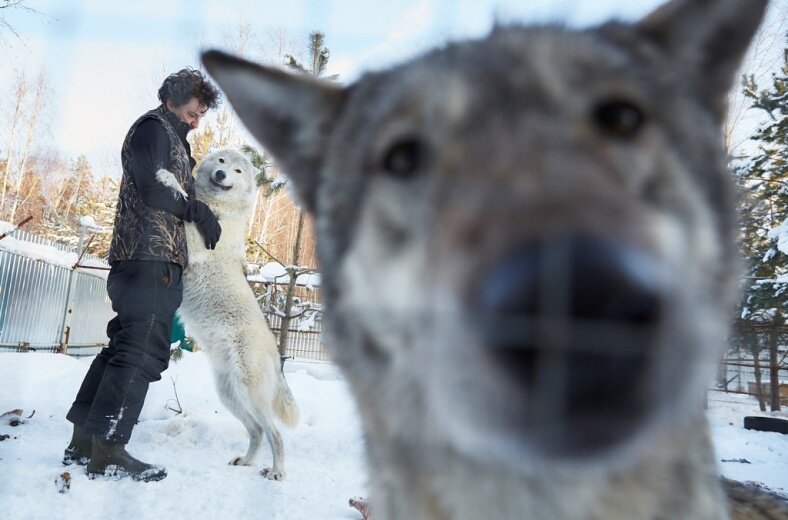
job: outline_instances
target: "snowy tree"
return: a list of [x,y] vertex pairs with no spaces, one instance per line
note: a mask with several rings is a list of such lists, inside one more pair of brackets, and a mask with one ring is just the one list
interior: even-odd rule
[[82,217],[91,217],[99,227],[107,231],[102,233],[91,232],[87,239],[91,242],[85,251],[100,257],[107,257],[114,217],[114,213],[118,190],[118,181],[106,175],[96,180],[91,165],[85,156],[80,156],[72,161],[66,173],[61,175],[48,192],[48,209],[38,231],[41,235],[51,240],[76,246],[80,236],[80,222]]
[[[752,102],[752,107],[765,113],[769,117],[757,130],[752,137],[758,148],[755,154],[736,168],[737,179],[746,196],[741,203],[742,230],[742,249],[748,264],[744,299],[741,306],[740,319],[748,326],[767,331],[768,340],[764,343],[761,336],[748,342],[756,364],[756,378],[760,377],[759,352],[764,347],[769,349],[771,378],[772,408],[779,409],[779,362],[777,349],[780,342],[780,332],[788,319],[788,51],[786,47],[781,69],[773,74],[771,87],[760,91],[752,75],[744,79],[744,93]],[[760,387],[760,379],[755,380]]]
[[109,248],[111,240],[111,231],[114,225],[115,210],[119,188],[118,180],[103,175],[87,193],[77,209],[77,214],[81,217],[92,217],[101,232],[90,231],[89,244],[86,244],[86,252],[102,258],[107,258],[109,254]]

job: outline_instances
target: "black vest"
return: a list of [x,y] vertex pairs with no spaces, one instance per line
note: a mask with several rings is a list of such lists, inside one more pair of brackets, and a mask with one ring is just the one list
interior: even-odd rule
[[114,229],[108,260],[110,264],[124,260],[145,260],[177,263],[185,268],[188,262],[186,241],[183,221],[168,212],[146,206],[143,202],[132,177],[131,168],[133,158],[130,148],[131,139],[141,122],[147,119],[157,119],[163,126],[169,139],[169,157],[165,168],[174,174],[190,199],[194,198],[193,178],[191,172],[192,167],[189,154],[166,116],[166,107],[162,105],[140,117],[131,127],[123,143],[121,156],[123,173],[121,183],[114,224]]

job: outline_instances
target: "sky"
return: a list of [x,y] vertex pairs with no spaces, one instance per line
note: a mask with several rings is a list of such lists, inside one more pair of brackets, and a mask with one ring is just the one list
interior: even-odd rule
[[[0,114],[9,109],[11,86],[17,73],[23,70],[30,78],[44,70],[52,95],[45,122],[57,148],[68,157],[86,154],[96,170],[106,164],[116,166],[122,141],[131,123],[144,112],[157,105],[156,92],[165,75],[186,66],[198,66],[197,57],[200,47],[228,48],[226,34],[236,32],[241,23],[247,23],[255,34],[256,46],[269,45],[274,34],[281,34],[304,49],[309,31],[323,30],[331,55],[328,73],[340,75],[340,80],[350,82],[366,70],[393,64],[450,39],[479,36],[487,32],[495,21],[561,21],[578,25],[596,24],[611,15],[631,19],[644,14],[658,4],[658,0],[530,0],[403,0],[393,1],[319,0],[263,1],[231,0],[124,1],[116,0],[27,0],[26,4],[43,15],[17,10],[4,15],[20,37],[4,32],[0,48]],[[249,54],[262,53],[264,49],[254,48]]]
[[3,13],[20,36],[4,31],[0,36],[0,114],[7,113],[11,102],[11,86],[19,71],[33,77],[43,70],[50,85],[51,99],[43,130],[52,135],[55,147],[68,157],[86,154],[99,175],[103,167],[118,168],[120,145],[131,123],[141,114],[157,105],[156,92],[165,75],[186,66],[198,66],[199,49],[213,47],[228,49],[227,34],[237,33],[239,25],[246,23],[255,35],[247,55],[271,55],[277,34],[304,50],[309,31],[323,30],[331,55],[328,73],[340,75],[340,81],[351,82],[364,71],[395,64],[447,40],[483,36],[495,22],[560,22],[575,26],[593,25],[612,17],[628,20],[639,18],[660,4],[661,0],[325,0],[174,0],[170,1],[152,0],[26,0],[25,4],[42,14],[18,10]]

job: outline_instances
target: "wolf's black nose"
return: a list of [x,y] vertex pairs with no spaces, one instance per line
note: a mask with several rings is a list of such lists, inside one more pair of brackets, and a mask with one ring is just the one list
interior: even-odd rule
[[664,288],[659,263],[647,253],[629,245],[583,236],[551,239],[524,245],[505,256],[483,276],[479,300],[483,336],[493,359],[507,379],[524,390],[532,421],[553,420],[557,414],[566,428],[582,431],[589,416],[607,426],[595,436],[584,439],[574,447],[579,450],[597,447],[611,441],[626,429],[611,417],[620,418],[621,410],[630,410],[634,416],[642,402],[642,382],[657,343]]
[[226,177],[227,176],[225,171],[221,170],[217,170],[214,175],[215,175],[215,179],[218,181],[221,181],[225,179]]
[[587,237],[553,239],[523,246],[506,256],[488,272],[481,289],[481,303],[484,310],[494,314],[513,315],[518,317],[547,318],[575,322],[610,323],[614,325],[646,325],[658,321],[660,312],[660,273],[658,264],[646,253],[631,246]]

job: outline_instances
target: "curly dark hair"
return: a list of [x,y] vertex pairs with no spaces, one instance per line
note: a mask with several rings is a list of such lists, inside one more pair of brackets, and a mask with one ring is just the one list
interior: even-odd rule
[[170,75],[164,80],[158,92],[158,98],[164,105],[169,100],[177,107],[181,106],[186,103],[193,97],[197,98],[198,102],[203,106],[212,109],[218,107],[220,95],[219,92],[205,76],[200,71],[190,68],[185,68]]

